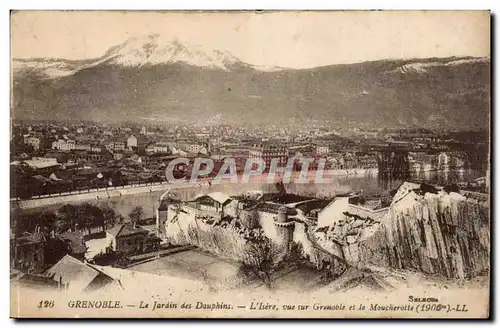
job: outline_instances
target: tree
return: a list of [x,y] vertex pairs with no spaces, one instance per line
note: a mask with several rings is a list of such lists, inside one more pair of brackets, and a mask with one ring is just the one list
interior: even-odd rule
[[139,223],[144,213],[143,209],[141,206],[137,206],[130,212],[129,217],[131,222],[134,223]]
[[254,210],[249,213],[245,213],[245,215],[240,215],[240,219],[242,226],[248,230],[258,229],[261,228],[260,222],[259,219],[259,215],[257,211]]
[[66,220],[59,218],[58,217],[54,223],[54,228],[55,232],[59,234],[67,231],[72,228],[71,227],[69,223]]
[[102,227],[104,231],[104,219],[102,211],[99,207],[88,203],[85,203],[78,206],[78,210],[79,214],[78,216],[81,226],[87,229],[89,234],[91,233],[91,228],[96,227]]
[[[56,211],[56,215],[57,215],[59,220],[63,222],[66,225],[73,231],[75,231],[82,228],[79,221],[79,214],[78,207],[74,205],[70,204],[65,204]],[[58,223],[59,227],[64,225],[62,223]]]
[[47,236],[51,233],[50,232],[54,230],[55,223],[57,219],[56,215],[52,212],[43,212],[38,216],[39,218],[38,224],[41,228],[42,232]]
[[111,208],[104,208],[102,210],[104,222],[104,226],[107,228],[111,228],[112,227],[116,224],[117,220],[117,215],[115,211]]
[[248,278],[253,279],[260,279],[270,290],[272,287],[271,280],[271,276],[281,260],[281,254],[283,254],[283,249],[274,243],[261,232],[260,234],[253,235],[253,239],[249,240],[242,265],[240,269],[243,274]]
[[125,219],[122,215],[118,215],[117,220],[118,224],[123,224],[125,220]]

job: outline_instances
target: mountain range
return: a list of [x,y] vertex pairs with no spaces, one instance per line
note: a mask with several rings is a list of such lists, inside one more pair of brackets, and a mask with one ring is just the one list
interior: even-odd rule
[[344,126],[375,127],[404,127],[411,126],[432,128],[483,129],[490,125],[490,59],[470,57],[384,60],[301,69],[259,66],[246,63],[226,51],[206,48],[177,40],[164,40],[158,34],[130,39],[111,48],[100,58],[78,61],[52,58],[12,59],[12,106],[14,118],[38,120],[85,120],[111,122],[153,120],[157,122],[179,120],[207,121],[216,115],[228,122],[266,124],[294,119],[299,121],[311,119],[335,122]]

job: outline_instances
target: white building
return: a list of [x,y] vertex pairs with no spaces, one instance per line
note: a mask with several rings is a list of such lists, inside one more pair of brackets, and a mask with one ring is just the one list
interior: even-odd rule
[[149,153],[169,153],[170,151],[170,147],[168,143],[160,142],[156,143],[153,143],[147,146],[146,148],[146,152]]
[[137,147],[138,141],[137,137],[136,137],[133,135],[131,135],[127,140],[127,148],[130,149],[133,147]]
[[190,153],[196,153],[194,154],[201,153],[207,153],[207,149],[204,145],[195,143],[185,143],[179,146],[181,148],[187,152]]
[[55,149],[63,151],[69,151],[75,149],[75,141],[73,140],[63,140],[59,139],[59,140],[53,142],[52,145],[52,149]]
[[316,148],[316,155],[321,156],[328,155],[329,151],[329,147],[325,145],[317,145]]
[[76,143],[74,149],[77,150],[82,150],[89,151],[91,150],[91,146],[90,144],[82,143],[78,143],[77,145]]

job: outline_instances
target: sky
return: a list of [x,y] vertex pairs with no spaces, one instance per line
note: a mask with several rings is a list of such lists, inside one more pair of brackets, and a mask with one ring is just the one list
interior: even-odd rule
[[462,56],[474,56],[481,57],[490,55],[490,17],[487,11],[416,11],[278,12],[256,13],[251,12],[215,13],[152,12],[52,11],[17,11],[11,15],[11,54],[13,58],[49,57],[71,59],[85,59],[101,57],[111,46],[119,44],[131,37],[159,34],[168,38],[174,38],[203,46],[230,52],[244,62],[257,65],[304,68],[335,64],[384,59]]

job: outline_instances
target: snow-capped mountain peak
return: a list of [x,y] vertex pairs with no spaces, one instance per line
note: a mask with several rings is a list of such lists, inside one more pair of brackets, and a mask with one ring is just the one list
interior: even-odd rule
[[140,67],[146,65],[168,64],[181,62],[193,66],[205,67],[215,69],[230,70],[231,66],[239,62],[238,59],[228,52],[224,52],[216,49],[209,49],[198,45],[194,45],[177,39],[173,39],[164,38],[159,35],[150,35],[143,37],[137,37],[131,38],[121,44],[110,49],[105,56],[105,60],[109,63],[131,67]]
[[430,68],[439,67],[446,67],[462,65],[467,64],[482,63],[486,63],[490,60],[484,56],[479,58],[461,58],[457,59],[453,58],[447,61],[417,62],[413,62],[405,64],[390,72],[396,72],[405,74],[408,73],[426,73]]

